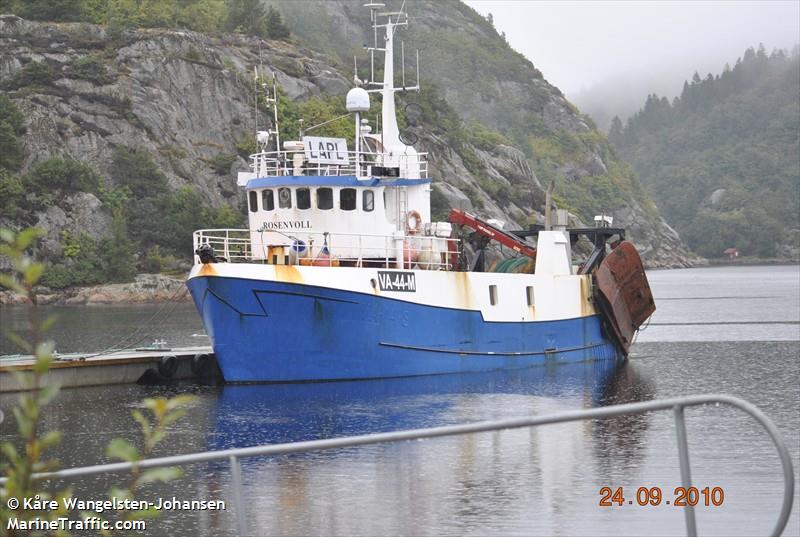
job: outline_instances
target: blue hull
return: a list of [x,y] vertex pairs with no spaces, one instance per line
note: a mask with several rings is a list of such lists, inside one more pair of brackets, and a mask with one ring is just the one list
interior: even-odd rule
[[479,312],[416,304],[379,296],[299,284],[209,276],[191,278],[187,284],[209,335],[226,382],[283,382],[381,378],[518,369],[538,365],[599,360],[620,361],[625,357],[602,333],[599,315],[555,321],[519,322],[485,322]]

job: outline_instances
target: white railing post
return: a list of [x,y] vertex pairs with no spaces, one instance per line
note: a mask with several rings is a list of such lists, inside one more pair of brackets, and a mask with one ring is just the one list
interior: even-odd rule
[[[675,405],[674,410],[681,477],[681,483],[684,491],[689,491],[691,484],[691,475],[689,455],[687,435],[684,413],[684,409],[682,405]],[[697,532],[695,515],[693,506],[688,500],[683,509],[688,537],[697,537]]]
[[234,510],[236,519],[237,530],[237,534],[241,537],[246,534],[246,526],[244,508],[244,503],[242,500],[242,482],[240,462],[235,455],[231,455],[229,459],[231,466]]

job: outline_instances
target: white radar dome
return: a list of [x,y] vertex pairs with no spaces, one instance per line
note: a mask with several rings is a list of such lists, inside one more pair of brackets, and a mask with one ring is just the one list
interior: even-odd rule
[[258,131],[257,134],[257,143],[262,145],[266,145],[268,143],[269,139],[269,132],[267,131]]
[[346,108],[348,112],[364,112],[369,111],[370,105],[369,94],[362,88],[353,88],[346,94]]

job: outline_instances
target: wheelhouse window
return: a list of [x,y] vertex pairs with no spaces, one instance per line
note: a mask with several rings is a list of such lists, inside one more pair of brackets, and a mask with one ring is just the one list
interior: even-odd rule
[[374,190],[364,190],[362,197],[362,210],[365,212],[372,212],[374,209],[374,201],[375,203],[374,194]]
[[352,188],[345,188],[340,190],[340,209],[346,211],[351,211],[356,209],[357,199],[357,194],[356,189]]
[[266,190],[262,191],[262,210],[267,211],[271,211],[275,209],[274,196],[274,192],[270,188]]
[[333,208],[333,193],[332,189],[327,187],[318,188],[316,192],[317,198],[317,208],[321,210],[329,210]]
[[292,189],[285,187],[278,189],[278,194],[279,208],[284,209],[292,207],[291,190]]
[[257,212],[258,210],[258,201],[257,192],[255,191],[251,191],[248,193],[249,203],[249,208],[250,212]]
[[311,205],[311,197],[309,188],[298,188],[296,191],[296,205],[297,209],[310,209]]

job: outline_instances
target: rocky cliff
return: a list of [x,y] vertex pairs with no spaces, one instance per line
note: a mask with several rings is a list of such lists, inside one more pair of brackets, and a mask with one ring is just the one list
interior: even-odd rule
[[[7,14],[0,17],[0,85],[24,115],[24,161],[19,172],[23,174],[52,156],[69,157],[89,164],[110,187],[116,180],[112,165],[114,149],[121,146],[140,148],[150,153],[172,189],[191,185],[209,206],[241,205],[241,195],[235,184],[235,172],[248,166],[236,147],[253,134],[252,66],[261,63],[276,74],[278,83],[289,100],[300,101],[319,95],[342,95],[349,89],[351,76],[332,52],[301,46],[306,40],[299,30],[294,42],[263,40],[240,35],[208,35],[176,30],[132,30],[111,34],[103,27],[91,24],[30,22]],[[542,183],[554,180],[565,193],[560,199],[579,217],[602,211],[615,215],[616,223],[627,227],[649,266],[683,266],[694,261],[675,232],[664,222],[633,176],[612,177],[608,170],[622,167],[605,140],[584,117],[521,56],[505,48],[499,52],[511,55],[519,72],[515,80],[486,77],[487,92],[482,96],[444,80],[432,79],[444,91],[403,96],[404,103],[426,98],[418,148],[431,154],[431,174],[435,182],[435,207],[442,214],[448,205],[504,220],[514,227],[540,220],[544,197]],[[78,191],[30,216],[47,231],[45,251],[58,255],[63,249],[64,232],[102,239],[112,234],[110,202],[93,193]],[[475,33],[475,39],[496,39],[470,9],[458,3],[452,13],[435,2],[419,2],[420,12],[414,19],[422,28],[417,35],[424,44],[433,28],[446,24],[449,32]],[[331,42],[362,23],[352,3],[323,2],[339,30],[331,33]],[[625,180],[612,207],[593,202],[593,182],[604,185]],[[48,76],[29,84],[20,84],[27,67],[35,63],[46,65]],[[441,59],[422,50],[423,61],[430,57],[434,64],[423,76],[432,75]],[[534,145],[524,145],[526,117],[535,118],[526,137]],[[0,225],[19,225],[7,215],[0,215]],[[467,122],[461,116],[486,124],[485,132]],[[228,168],[220,170],[220,157],[229,155]],[[287,10],[287,21],[293,23],[296,11]],[[577,141],[578,148],[561,147]]]

